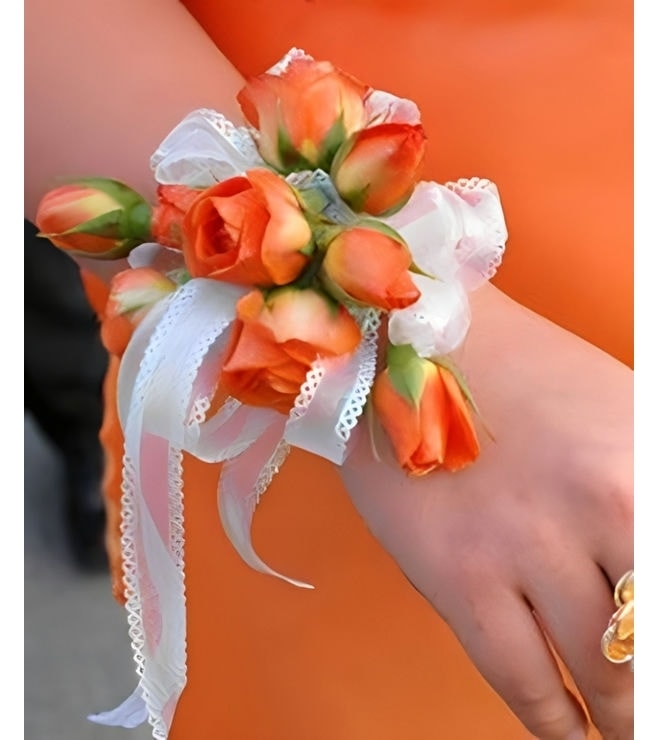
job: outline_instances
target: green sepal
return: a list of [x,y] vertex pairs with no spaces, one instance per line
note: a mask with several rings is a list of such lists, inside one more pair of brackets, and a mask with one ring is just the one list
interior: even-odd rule
[[293,146],[287,131],[283,127],[279,127],[277,134],[277,153],[279,157],[280,163],[268,162],[278,170],[286,174],[297,171],[320,169],[329,172],[335,155],[345,140],[346,132],[342,114],[332,125],[323,140],[317,154],[316,161],[312,162]]
[[114,210],[80,224],[63,233],[66,234],[79,233],[90,234],[115,239],[128,239],[135,240],[139,243],[149,240],[151,233],[151,225],[152,209],[148,202],[137,192],[120,181],[108,178],[91,177],[75,180],[74,184],[105,193],[116,202],[118,208]]
[[418,407],[425,386],[426,372],[424,365],[427,361],[419,357],[412,345],[394,345],[389,343],[387,351],[387,367],[389,378],[397,392],[413,406]]
[[312,226],[314,239],[320,251],[324,253],[332,242],[345,230],[344,226],[338,224],[334,224],[330,222],[323,222],[321,221]]
[[81,185],[104,192],[115,200],[124,208],[132,206],[135,202],[144,200],[141,195],[124,183],[116,179],[99,177],[89,177],[72,180],[72,184]]
[[322,267],[318,272],[318,279],[322,289],[338,302],[348,307],[351,306],[366,308],[373,308],[369,304],[356,300],[346,292],[334,281],[329,278]]
[[[358,212],[362,211],[365,202],[367,197],[370,184],[366,183],[363,187],[349,191],[342,191],[340,194],[342,199],[354,210]],[[356,136],[358,132],[356,132],[343,142],[337,151],[331,165],[330,176],[334,182],[342,164],[353,148]]]
[[340,117],[334,122],[325,137],[320,148],[317,167],[327,172],[331,170],[335,157],[346,139],[346,130],[343,119],[343,114],[341,113]]
[[341,192],[341,196],[346,203],[354,210],[357,212],[363,212],[363,207],[366,201],[370,187],[368,183],[360,189],[347,192]]
[[408,245],[401,235],[394,229],[385,223],[375,218],[362,218],[354,226],[358,228],[364,228],[376,231],[398,242],[408,248]]
[[276,163],[269,162],[273,167],[284,174],[288,174],[292,172],[315,169],[315,165],[303,156],[292,144],[287,132],[284,128],[280,127],[277,132],[277,150],[280,160],[280,166]]
[[142,200],[127,211],[127,223],[128,233],[125,235],[144,241],[148,241],[151,237],[151,224],[153,211],[151,207],[147,202]]
[[120,239],[125,236],[123,226],[125,219],[124,211],[121,208],[116,210],[107,212],[101,215],[78,224],[61,233],[61,237],[73,234],[84,234],[98,236],[110,239]]
[[330,173],[332,180],[335,179],[338,170],[350,152],[352,151],[356,137],[359,132],[355,132],[342,142],[336,151],[335,155],[331,164]]
[[410,272],[426,277],[430,279],[436,280],[439,282],[443,282],[443,279],[435,276],[426,272],[419,267],[413,260],[409,268],[408,268]]
[[315,250],[309,263],[295,281],[290,285],[298,289],[303,289],[313,287],[317,282],[317,274],[321,267],[322,255],[318,250]]

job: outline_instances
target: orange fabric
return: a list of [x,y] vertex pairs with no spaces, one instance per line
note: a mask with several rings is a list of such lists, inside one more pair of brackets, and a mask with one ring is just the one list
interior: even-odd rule
[[[426,0],[290,0],[272,5],[255,0],[184,2],[243,74],[260,73],[295,44],[373,85],[417,101],[428,137],[427,177],[439,181],[474,175],[491,177],[500,189],[510,232],[508,255],[495,283],[522,302],[632,364],[632,145],[632,3],[615,0],[574,0],[568,3],[473,0],[449,4]],[[423,740],[430,738],[513,740],[528,735],[477,673],[448,629],[407,582],[357,517],[331,465],[299,452],[290,459],[265,496],[254,522],[256,550],[276,569],[316,584],[316,591],[303,591],[252,571],[242,563],[224,538],[216,511],[217,468],[187,458],[185,480],[188,646],[188,682],[175,717],[171,740],[225,737],[234,740]],[[109,505],[117,511],[121,437],[114,410],[114,385],[109,374],[107,386],[108,416],[102,438],[114,462],[106,480]]]
[[632,0],[534,0],[462,0],[450,3],[433,0],[288,0],[271,4],[257,0],[183,1],[226,55],[245,76],[260,73],[295,45],[318,59],[327,59],[369,85],[412,99],[419,105],[427,138],[426,176],[440,182],[470,176],[488,177],[498,185],[509,229],[508,252],[495,284],[524,304],[631,364],[633,356],[633,8]]

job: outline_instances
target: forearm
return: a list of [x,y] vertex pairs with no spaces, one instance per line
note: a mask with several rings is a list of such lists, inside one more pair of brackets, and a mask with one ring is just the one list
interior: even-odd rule
[[181,3],[176,0],[98,0],[94,3],[72,0],[51,3],[47,0],[28,0],[25,6],[25,217],[34,221],[37,204],[46,191],[68,177],[101,175],[122,180],[149,198],[155,185],[149,167],[150,155],[174,125],[195,107],[214,107],[236,121],[242,120],[234,97],[243,80]]

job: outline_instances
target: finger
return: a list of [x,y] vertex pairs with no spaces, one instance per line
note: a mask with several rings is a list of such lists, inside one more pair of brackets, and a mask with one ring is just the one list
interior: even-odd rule
[[633,568],[634,554],[634,502],[632,476],[632,469],[630,475],[620,463],[616,471],[617,481],[596,482],[594,491],[595,503],[589,507],[589,532],[588,539],[595,561],[599,563],[613,588],[623,574]]
[[[633,738],[633,675],[627,664],[612,664],[604,657],[601,650],[601,638],[615,609],[612,589],[606,576],[595,562],[586,556],[573,553],[559,567],[548,568],[528,578],[526,594],[551,641],[570,673],[589,710],[592,720],[604,737],[612,739]],[[556,581],[559,585],[559,594],[555,590]]]
[[587,720],[582,708],[565,686],[556,661],[522,594],[504,590],[502,586],[485,593],[479,589],[477,600],[473,599],[467,604],[455,602],[446,607],[445,601],[441,601],[441,613],[451,626],[479,671],[533,735],[544,740],[585,740]]

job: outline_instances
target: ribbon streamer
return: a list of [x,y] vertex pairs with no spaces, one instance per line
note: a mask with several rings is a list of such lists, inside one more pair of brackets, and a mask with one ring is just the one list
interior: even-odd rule
[[96,723],[131,726],[139,712],[136,708],[143,701],[156,740],[167,738],[175,707],[186,681],[182,451],[210,463],[223,463],[218,492],[218,511],[228,538],[247,564],[261,572],[278,577],[299,587],[313,587],[271,569],[254,551],[250,534],[254,511],[260,498],[283,463],[292,444],[342,463],[351,429],[356,425],[375,373],[378,313],[367,309],[360,317],[364,338],[355,355],[327,365],[315,365],[289,417],[269,409],[248,407],[229,397],[214,414],[206,418],[228,329],[235,318],[235,303],[245,290],[211,280],[193,279],[156,305],[137,328],[123,356],[118,383],[118,406],[125,439],[122,536],[129,625],[140,681],[137,689],[119,708],[89,717]]

